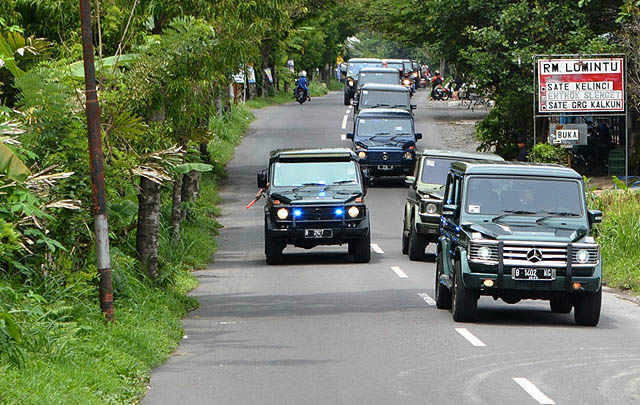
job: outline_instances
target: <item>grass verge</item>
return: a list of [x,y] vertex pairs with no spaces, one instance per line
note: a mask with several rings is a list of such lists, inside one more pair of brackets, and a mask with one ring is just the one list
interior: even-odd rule
[[596,238],[601,247],[603,262],[603,280],[608,286],[631,290],[635,293],[640,293],[640,236],[640,192],[631,190],[613,190],[604,192],[598,196],[590,196],[590,206],[603,211],[603,222],[595,227]]
[[[295,101],[292,92],[287,93],[283,92],[271,97],[260,97],[249,100],[244,104],[251,109],[259,109],[274,105],[287,103]],[[326,95],[330,91],[340,90],[344,87],[342,83],[335,81],[331,81],[328,86],[319,82],[311,81],[309,88],[309,93],[310,97],[318,97]]]
[[104,324],[98,305],[95,263],[71,274],[50,274],[26,271],[19,275],[0,274],[0,404],[127,404],[138,401],[145,393],[151,369],[165,362],[181,340],[183,335],[181,319],[199,304],[186,294],[199,284],[190,271],[207,266],[216,247],[215,239],[219,225],[215,218],[219,213],[216,205],[219,201],[217,182],[253,117],[247,107],[237,106],[223,118],[211,122],[216,137],[208,146],[216,170],[202,175],[199,199],[191,205],[189,218],[184,222],[180,242],[172,240],[168,223],[170,208],[169,192],[165,193],[162,210],[159,255],[161,275],[158,281],[152,282],[142,275],[135,257],[135,234],[131,234],[112,243],[112,258],[116,322],[111,325]]

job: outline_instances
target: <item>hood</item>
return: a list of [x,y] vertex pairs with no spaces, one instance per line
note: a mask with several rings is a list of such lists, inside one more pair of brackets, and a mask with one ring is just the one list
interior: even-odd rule
[[579,227],[573,228],[565,226],[553,226],[552,224],[518,223],[492,223],[476,224],[462,225],[467,228],[480,233],[487,237],[494,239],[507,241],[516,240],[541,241],[566,243],[575,242],[587,235],[588,231],[586,227]]
[[418,195],[422,198],[429,198],[443,200],[444,198],[444,186],[419,186],[417,190]]
[[325,190],[323,186],[314,186],[295,191],[291,190],[280,190],[272,192],[270,197],[274,199],[278,199],[286,203],[293,205],[318,204],[345,204],[350,202],[363,195],[362,191],[355,188],[335,187]]

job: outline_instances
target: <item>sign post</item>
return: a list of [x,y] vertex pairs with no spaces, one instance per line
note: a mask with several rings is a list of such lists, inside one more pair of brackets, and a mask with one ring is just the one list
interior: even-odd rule
[[[562,117],[563,121],[575,117],[582,117],[586,114],[602,116],[625,116],[625,176],[628,183],[628,151],[629,133],[626,82],[626,61],[623,55],[534,55],[534,100],[533,104],[534,146],[537,138],[536,120],[540,118]],[[563,124],[551,127],[549,139],[550,143],[570,147],[574,145],[586,145],[587,136],[584,126]]]

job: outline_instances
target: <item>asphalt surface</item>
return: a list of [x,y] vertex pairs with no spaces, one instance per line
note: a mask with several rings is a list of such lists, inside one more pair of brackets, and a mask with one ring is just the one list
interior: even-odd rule
[[[609,290],[604,294],[601,321],[596,328],[575,326],[572,313],[568,315],[552,314],[546,301],[524,301],[513,306],[486,297],[480,298],[477,322],[466,324],[454,323],[450,311],[438,310],[433,303],[435,266],[431,261],[411,262],[400,251],[403,207],[407,192],[401,181],[382,181],[369,190],[366,199],[372,218],[372,262],[356,265],[343,247],[325,247],[308,250],[286,247],[284,266],[267,266],[264,259],[262,201],[249,210],[243,208],[256,194],[256,173],[266,167],[269,150],[285,147],[349,146],[340,136],[348,107],[342,106],[342,93],[336,92],[301,106],[293,103],[256,111],[257,118],[228,168],[228,179],[224,188],[219,249],[208,269],[197,274],[202,285],[193,292],[201,306],[184,320],[185,335],[181,345],[165,365],[154,370],[145,404],[527,404],[546,403],[569,404],[640,404],[640,307]],[[425,134],[420,147],[446,147],[433,119],[435,112],[424,107],[425,90],[413,98],[418,104],[416,128]],[[450,113],[463,118],[471,112],[457,110]]]

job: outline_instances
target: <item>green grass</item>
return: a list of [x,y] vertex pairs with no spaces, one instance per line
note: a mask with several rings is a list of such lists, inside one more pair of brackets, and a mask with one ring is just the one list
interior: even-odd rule
[[0,314],[10,314],[21,333],[18,340],[11,337],[9,323],[0,319],[0,404],[127,404],[138,401],[145,393],[151,369],[164,363],[180,342],[183,335],[181,319],[199,304],[186,294],[199,284],[190,270],[203,268],[209,263],[216,248],[215,237],[220,229],[215,217],[219,214],[218,180],[224,173],[224,166],[233,155],[234,146],[239,143],[253,117],[246,106],[236,106],[226,117],[210,122],[216,138],[208,145],[215,169],[201,177],[200,198],[189,206],[190,214],[183,224],[180,242],[172,240],[168,223],[170,209],[169,190],[164,194],[159,249],[160,277],[154,283],[142,275],[134,257],[135,237],[134,233],[112,244],[112,257],[116,322],[111,325],[106,325],[99,310],[94,263],[72,274],[44,274],[33,272],[11,277],[0,273]]
[[605,192],[599,196],[590,197],[592,207],[603,211],[603,222],[596,226],[596,238],[601,247],[603,260],[603,280],[608,286],[632,290],[636,293],[640,293],[640,233],[640,192],[629,190],[625,191],[615,190]]

